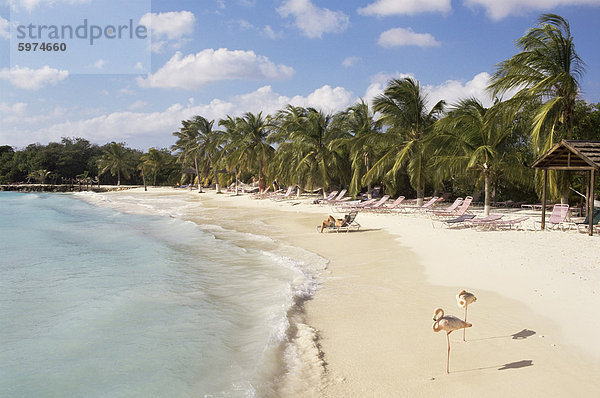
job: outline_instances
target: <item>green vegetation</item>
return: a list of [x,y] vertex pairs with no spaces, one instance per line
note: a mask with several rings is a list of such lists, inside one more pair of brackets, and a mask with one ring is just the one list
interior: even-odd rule
[[[289,105],[272,115],[246,113],[239,117],[228,116],[218,122],[199,115],[184,121],[173,135],[175,140],[171,150],[151,148],[145,153],[115,142],[99,146],[80,138],[63,138],[61,142],[45,145],[33,144],[18,150],[9,146],[0,146],[0,183],[23,182],[69,183],[90,184],[98,179],[103,184],[135,184],[170,185],[200,182],[199,186],[215,185],[217,192],[222,185],[255,180],[263,188],[275,180],[281,186],[295,185],[310,191],[321,188],[324,193],[334,189],[347,188],[352,197],[378,186],[391,195],[416,196],[421,203],[426,195],[448,192],[456,196],[479,195],[488,213],[491,202],[506,200],[537,201],[535,172],[528,165],[561,139],[600,139],[600,104],[589,104],[579,98],[583,62],[576,53],[568,22],[559,16],[547,14],[516,43],[521,52],[498,64],[488,88],[497,101],[488,109],[477,99],[465,98],[454,104],[429,104],[425,93],[416,78],[392,79],[383,92],[370,104],[362,100],[335,115],[314,109]],[[568,200],[569,186],[580,188],[583,178],[565,173],[551,173],[551,199]]]

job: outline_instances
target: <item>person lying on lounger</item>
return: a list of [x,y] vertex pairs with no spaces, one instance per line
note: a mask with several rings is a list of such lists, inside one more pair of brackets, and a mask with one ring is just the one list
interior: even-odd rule
[[323,221],[321,226],[320,233],[322,233],[325,227],[341,227],[344,223],[345,222],[345,218],[341,219],[336,219],[332,216],[330,214],[327,219]]

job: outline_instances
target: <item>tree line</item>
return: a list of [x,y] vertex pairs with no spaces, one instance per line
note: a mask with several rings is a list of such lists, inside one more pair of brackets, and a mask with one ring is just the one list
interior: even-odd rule
[[[418,80],[411,78],[389,80],[385,90],[369,103],[361,100],[341,112],[330,114],[314,108],[289,105],[273,114],[247,112],[241,116],[228,116],[215,122],[200,115],[184,121],[173,135],[176,143],[169,149],[152,149],[144,153],[114,142],[98,147],[81,138],[63,138],[62,142],[43,145],[35,144],[19,151],[7,146],[0,147],[0,182],[22,181],[33,178],[50,180],[98,177],[100,182],[161,185],[193,182],[196,175],[201,185],[215,184],[217,191],[223,185],[255,179],[262,188],[276,180],[282,186],[294,185],[308,191],[346,187],[353,197],[378,185],[390,194],[414,195],[421,204],[425,195],[443,191],[464,196],[481,190],[487,213],[491,202],[502,200],[537,200],[540,183],[536,172],[529,167],[534,160],[561,139],[600,139],[600,104],[591,104],[579,99],[584,66],[576,51],[568,22],[558,15],[544,14],[533,28],[517,41],[518,53],[497,65],[488,88],[494,103],[486,108],[477,98],[464,98],[451,105],[441,101],[430,106]],[[551,199],[569,201],[569,187],[584,185],[581,176],[564,172],[551,172],[549,176],[549,192]]]

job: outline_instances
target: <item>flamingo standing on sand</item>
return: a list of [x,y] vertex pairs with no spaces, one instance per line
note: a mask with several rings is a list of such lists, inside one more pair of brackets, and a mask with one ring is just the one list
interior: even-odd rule
[[[476,301],[477,299],[474,294],[471,293],[464,290],[462,290],[462,291],[458,293],[456,297],[458,306],[465,309],[465,316],[464,321],[467,322],[467,309],[468,305],[469,305]],[[466,329],[463,329],[463,341],[466,341]]]
[[434,322],[432,328],[434,332],[438,332],[442,330],[446,331],[447,335],[447,373],[449,373],[449,362],[450,348],[449,335],[452,331],[466,328],[472,326],[472,324],[466,322],[454,316],[450,315],[444,315],[444,311],[440,308],[436,308],[434,312],[434,316],[433,318]]

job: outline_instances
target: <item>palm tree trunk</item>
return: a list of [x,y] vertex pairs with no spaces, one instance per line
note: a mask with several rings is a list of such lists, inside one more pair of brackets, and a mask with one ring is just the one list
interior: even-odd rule
[[153,180],[153,186],[156,186],[156,180],[157,174],[157,170],[154,171]]
[[485,191],[484,200],[484,216],[488,216],[490,212],[490,181],[489,174],[486,169],[484,173],[484,193]]
[[[366,170],[368,171],[370,167],[369,166],[369,158],[368,153],[365,152],[364,157],[365,155],[365,162]],[[367,187],[368,199],[370,199],[372,198],[371,185],[370,180]]]
[[218,172],[215,166],[214,169],[214,176],[216,188],[216,193],[221,193],[220,188],[220,186],[218,182]]
[[121,185],[120,174],[120,169],[117,170],[118,179],[117,186],[120,186]]
[[422,206],[424,202],[424,187],[421,187],[417,188],[417,201],[416,205],[418,206]]
[[144,190],[147,191],[146,181],[143,166],[141,170],[142,174],[143,182],[144,186]]
[[259,188],[259,192],[260,192],[264,189],[263,182],[262,165],[262,160],[260,160],[259,163],[259,170],[258,174],[259,178],[258,177]]
[[200,176],[197,157],[194,158],[196,172],[196,176],[198,181],[198,193],[202,193],[202,187],[200,181]]

